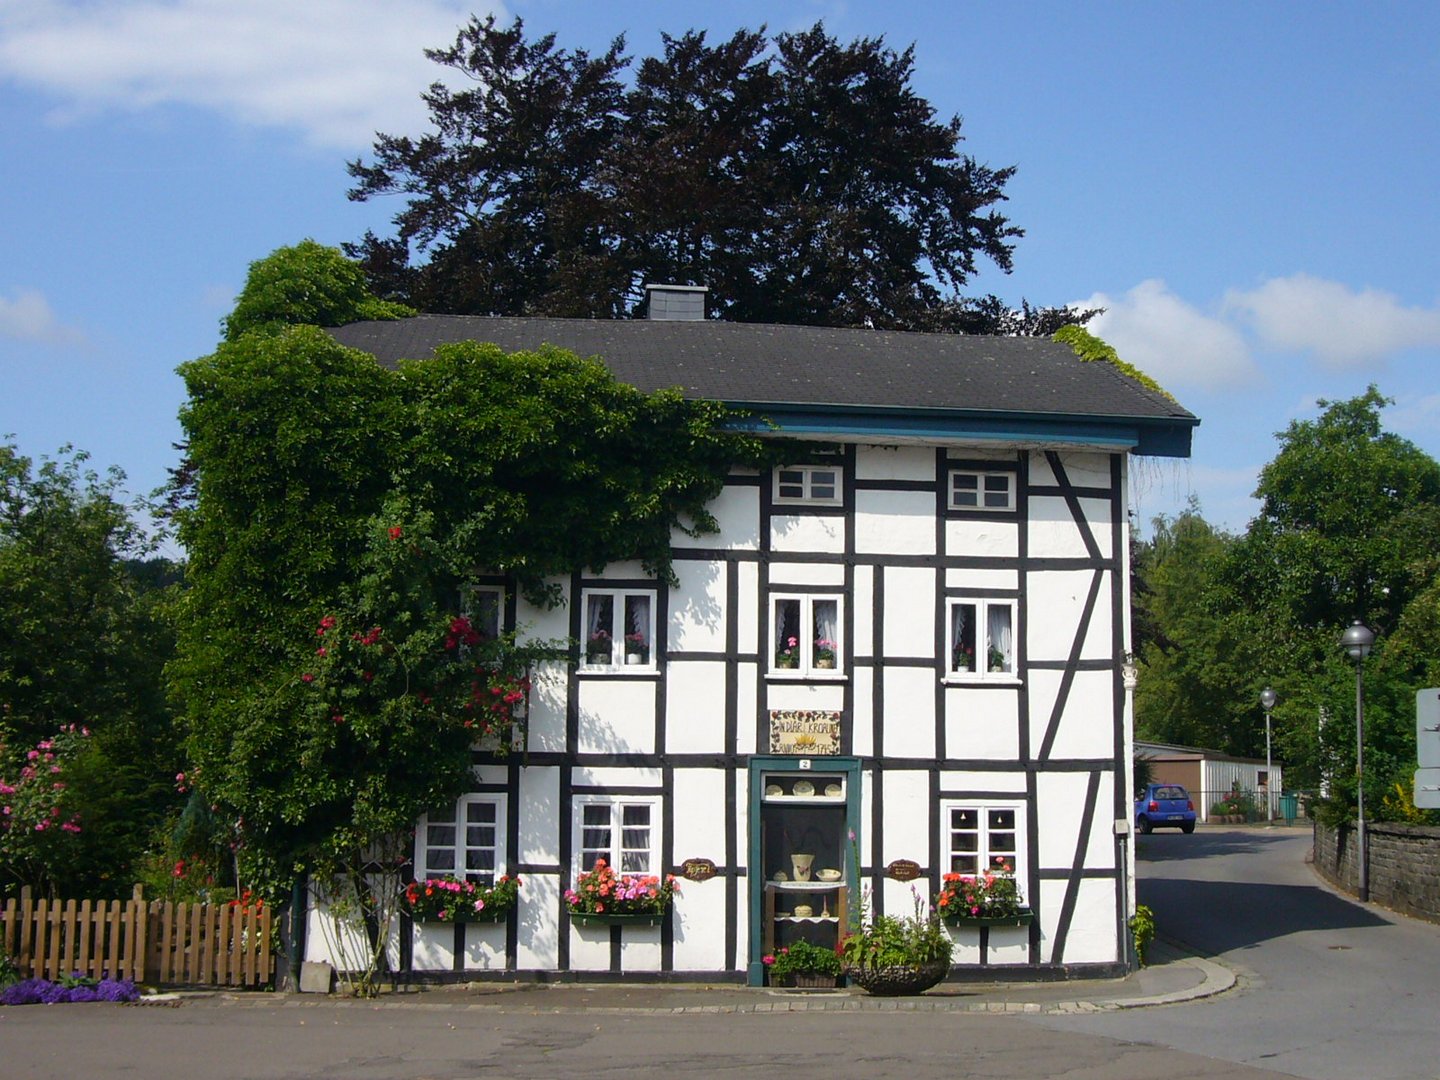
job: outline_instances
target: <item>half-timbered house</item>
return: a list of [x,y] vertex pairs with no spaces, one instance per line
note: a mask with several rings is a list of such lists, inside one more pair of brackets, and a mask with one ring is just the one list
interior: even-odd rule
[[[1130,713],[1122,664],[1128,653],[1128,484],[1133,456],[1188,457],[1194,416],[1104,362],[1082,362],[1069,347],[1045,339],[972,337],[718,322],[701,318],[692,290],[672,289],[651,304],[681,318],[623,321],[428,316],[339,327],[333,336],[386,362],[426,357],[441,343],[478,339],[515,351],[547,343],[602,359],[619,379],[646,391],[669,387],[745,409],[787,436],[824,442],[834,453],[765,475],[735,471],[713,506],[718,534],[674,537],[676,586],[622,564],[561,582],[567,603],[551,611],[528,607],[501,578],[481,582],[481,607],[493,624],[581,642],[576,661],[538,674],[529,709],[526,755],[476,766],[473,790],[425,819],[416,833],[415,873],[519,873],[525,882],[516,912],[504,923],[404,926],[397,954],[404,969],[441,977],[722,978],[763,982],[763,952],[798,935],[831,942],[864,894],[874,910],[909,914],[915,894],[928,904],[945,872],[1001,867],[1014,875],[1034,919],[1022,927],[956,927],[956,976],[1120,971],[1128,962]],[[627,870],[686,875],[670,912],[654,926],[575,925],[561,898],[574,878],[600,856]]]

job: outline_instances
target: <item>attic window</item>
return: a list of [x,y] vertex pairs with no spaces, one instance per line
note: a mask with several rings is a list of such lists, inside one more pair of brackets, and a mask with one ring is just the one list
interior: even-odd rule
[[840,467],[816,465],[784,466],[775,470],[773,498],[776,503],[823,505],[840,505],[842,498],[841,485],[842,473]]
[[952,510],[1015,510],[1015,474],[1006,472],[951,471],[950,476],[949,506]]

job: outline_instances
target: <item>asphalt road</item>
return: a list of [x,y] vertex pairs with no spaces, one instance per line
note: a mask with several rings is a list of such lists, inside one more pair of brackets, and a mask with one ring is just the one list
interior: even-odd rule
[[1188,1005],[1086,1017],[1025,1020],[1050,1028],[1163,1046],[1315,1080],[1436,1080],[1440,1067],[1440,927],[1352,901],[1323,887],[1305,860],[1311,844],[1309,828],[1201,830],[1190,836],[1166,831],[1139,838],[1139,899],[1155,911],[1160,930],[1241,972],[1240,988],[1217,998]]

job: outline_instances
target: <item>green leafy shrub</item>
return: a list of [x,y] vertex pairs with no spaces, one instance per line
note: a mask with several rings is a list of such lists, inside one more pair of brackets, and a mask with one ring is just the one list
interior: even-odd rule
[[1127,922],[1132,935],[1137,959],[1141,966],[1145,966],[1147,953],[1156,931],[1156,926],[1153,911],[1144,905],[1137,905],[1135,913]]
[[768,968],[772,984],[778,984],[796,974],[839,976],[842,967],[840,957],[835,949],[826,948],[804,940],[799,940],[788,946],[777,949],[774,954],[761,958]]

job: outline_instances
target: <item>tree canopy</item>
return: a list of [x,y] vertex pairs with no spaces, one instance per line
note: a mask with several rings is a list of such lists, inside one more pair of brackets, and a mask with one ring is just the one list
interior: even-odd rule
[[1280,696],[1273,714],[1276,756],[1288,762],[1287,787],[1314,786],[1326,779],[1343,801],[1354,794],[1354,668],[1337,643],[1347,624],[1360,618],[1379,635],[1367,667],[1366,804],[1399,813],[1409,798],[1410,771],[1414,765],[1414,691],[1440,678],[1440,464],[1408,441],[1383,430],[1380,413],[1387,400],[1374,388],[1348,401],[1322,401],[1318,419],[1296,421],[1278,435],[1279,452],[1262,471],[1256,493],[1262,508],[1243,535],[1231,537],[1211,529],[1194,509],[1176,519],[1157,520],[1154,537],[1136,548],[1136,625],[1147,631],[1139,647],[1142,675],[1136,697],[1137,731],[1145,736],[1254,756],[1264,751],[1264,720],[1257,695],[1269,683]]
[[529,40],[519,19],[506,28],[490,17],[470,19],[451,46],[426,54],[474,84],[459,91],[437,83],[424,95],[435,132],[419,137],[379,135],[371,162],[351,162],[352,199],[405,195],[390,239],[368,234],[348,251],[359,258],[376,293],[434,313],[618,318],[643,313],[646,281],[706,285],[711,315],[736,321],[978,332],[1044,332],[1089,316],[1063,309],[1009,309],[992,296],[974,302],[958,294],[983,259],[1008,272],[1019,230],[999,209],[1014,167],[992,168],[961,152],[961,120],[943,120],[913,89],[914,49],[897,52],[878,37],[841,44],[821,27],[773,35],[744,29],[714,45],[702,31],[664,37],[661,55],[643,58],[626,82],[632,59],[620,37],[602,54],[558,48],[553,34]]

